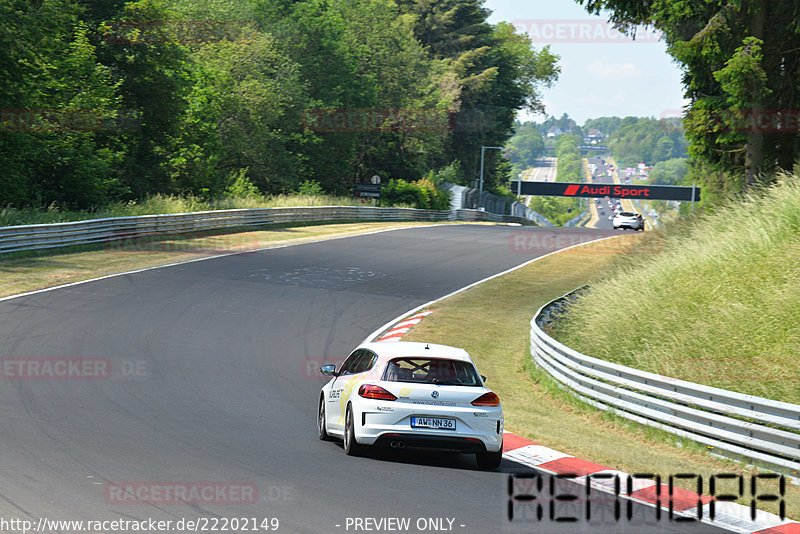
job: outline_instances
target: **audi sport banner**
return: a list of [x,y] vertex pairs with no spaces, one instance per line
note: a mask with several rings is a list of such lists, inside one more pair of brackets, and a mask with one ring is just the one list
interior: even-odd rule
[[[693,188],[682,186],[600,184],[551,182],[538,182],[522,181],[520,194],[525,195],[548,196],[565,196],[595,198],[606,197],[624,199],[640,199],[686,201],[691,201]],[[518,182],[512,180],[510,190],[517,193]],[[700,188],[696,187],[694,197],[695,202],[700,200]]]

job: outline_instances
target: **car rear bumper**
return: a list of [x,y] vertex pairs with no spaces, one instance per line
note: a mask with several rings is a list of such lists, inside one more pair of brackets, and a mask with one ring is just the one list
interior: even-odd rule
[[472,453],[487,452],[487,447],[480,439],[451,436],[424,435],[412,433],[389,433],[379,436],[372,445],[379,447],[406,448],[418,448],[444,450]]
[[[502,447],[503,427],[503,419],[498,417],[488,418],[479,418],[480,423],[474,422],[468,426],[462,419],[458,419],[458,430],[450,431],[409,427],[408,417],[391,424],[370,423],[373,417],[385,414],[368,414],[356,426],[356,438],[359,444],[382,446],[391,446],[392,441],[404,441],[403,446],[417,448],[428,448],[469,452],[496,452]],[[447,415],[452,418],[452,413]]]

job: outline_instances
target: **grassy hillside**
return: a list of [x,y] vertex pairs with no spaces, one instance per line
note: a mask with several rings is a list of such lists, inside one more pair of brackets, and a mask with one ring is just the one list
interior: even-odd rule
[[629,255],[604,281],[594,284],[589,293],[572,307],[568,316],[556,326],[555,337],[581,352],[644,370],[737,391],[800,404],[800,176],[786,177],[776,186],[660,234],[663,240],[653,253]]
[[181,213],[214,210],[284,207],[345,205],[370,206],[371,202],[351,197],[341,197],[322,195],[293,194],[264,197],[257,195],[246,197],[225,197],[213,200],[206,200],[201,197],[169,195],[153,195],[139,201],[113,203],[101,209],[76,211],[60,209],[54,206],[47,209],[18,209],[11,207],[0,208],[0,227],[18,225],[58,223],[108,217],[123,217],[145,215]]

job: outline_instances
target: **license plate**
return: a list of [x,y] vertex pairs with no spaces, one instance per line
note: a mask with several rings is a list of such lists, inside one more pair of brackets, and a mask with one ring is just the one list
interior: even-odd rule
[[425,428],[449,430],[456,430],[456,420],[454,419],[434,417],[411,417],[411,427],[418,428]]

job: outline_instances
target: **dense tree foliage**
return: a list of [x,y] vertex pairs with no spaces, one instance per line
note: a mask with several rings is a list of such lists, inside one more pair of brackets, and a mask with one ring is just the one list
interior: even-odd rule
[[684,183],[688,173],[688,162],[686,158],[674,158],[656,163],[649,173],[649,183],[661,185],[692,185]]
[[[512,135],[514,118],[520,109],[541,110],[540,89],[553,83],[558,75],[557,58],[546,48],[536,50],[507,23],[489,24],[481,0],[40,0],[0,0],[0,149],[6,168],[0,176],[0,204],[19,206],[59,205],[82,208],[159,193],[195,194],[210,198],[234,191],[257,191],[263,194],[290,192],[314,184],[331,193],[346,193],[354,183],[378,174],[384,179],[415,181],[444,168],[450,180],[467,183],[477,176],[481,145],[502,145]],[[505,180],[511,168],[495,153],[489,152],[486,177],[489,189]],[[438,205],[441,199],[429,194],[429,205]],[[393,191],[402,192],[406,186],[395,181]],[[414,187],[427,192],[427,181]]]
[[630,165],[641,163],[652,165],[658,162],[674,158],[684,157],[686,153],[687,143],[680,125],[676,123],[676,119],[659,119],[626,117],[620,121],[619,127],[607,138],[605,142],[618,162]]
[[684,120],[694,172],[711,193],[739,191],[743,186],[774,177],[777,170],[791,171],[797,159],[800,140],[797,105],[800,100],[800,4],[795,0],[684,0],[679,2],[660,0],[576,0],[593,13],[610,12],[611,20],[623,29],[631,29],[640,24],[650,25],[663,32],[669,53],[683,66],[683,81],[689,101]]
[[593,119],[588,119],[584,124],[583,131],[587,133],[593,129],[599,130],[604,136],[608,136],[616,131],[620,126],[623,119],[615,116],[611,116],[609,117],[601,117]]
[[545,146],[542,135],[533,123],[529,122],[517,123],[514,135],[507,142],[505,148],[504,155],[513,166],[515,170],[515,175],[530,167],[535,165],[536,159],[544,156]]

